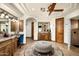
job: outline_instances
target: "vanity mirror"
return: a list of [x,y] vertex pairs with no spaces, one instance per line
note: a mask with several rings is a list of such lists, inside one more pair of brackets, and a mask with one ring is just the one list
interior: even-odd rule
[[7,32],[8,34],[8,27],[9,23],[8,19],[0,19],[0,32]]

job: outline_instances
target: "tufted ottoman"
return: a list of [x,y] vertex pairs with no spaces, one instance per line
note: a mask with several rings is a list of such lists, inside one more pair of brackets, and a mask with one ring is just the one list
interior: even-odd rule
[[34,54],[37,55],[50,55],[54,53],[54,48],[53,48],[51,43],[47,41],[37,41],[39,42],[35,43],[34,47],[33,51],[34,49]]

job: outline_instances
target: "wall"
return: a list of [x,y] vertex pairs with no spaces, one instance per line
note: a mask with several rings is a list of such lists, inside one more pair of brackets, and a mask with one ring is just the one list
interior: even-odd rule
[[71,24],[70,19],[66,18],[64,18],[64,43],[71,44],[69,43],[71,39]]
[[55,19],[54,17],[50,22],[51,32],[51,40],[54,41],[55,41],[55,34],[56,36],[55,29],[56,25],[55,22],[56,24]]
[[26,24],[26,37],[31,37],[31,26],[32,28],[31,24],[32,22],[31,21],[27,21]]
[[35,22],[34,25],[34,40],[38,40],[38,22]]

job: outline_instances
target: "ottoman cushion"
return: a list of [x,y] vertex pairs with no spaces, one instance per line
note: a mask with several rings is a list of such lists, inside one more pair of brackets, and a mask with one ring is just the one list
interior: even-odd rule
[[35,43],[34,48],[35,51],[42,53],[46,53],[51,51],[54,50],[52,46],[52,44],[47,41],[37,41],[39,42]]

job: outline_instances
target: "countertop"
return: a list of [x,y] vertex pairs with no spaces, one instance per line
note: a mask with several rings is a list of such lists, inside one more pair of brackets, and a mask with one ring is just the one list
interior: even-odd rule
[[41,33],[51,33],[49,32],[38,32]]
[[16,35],[12,36],[6,37],[1,37],[0,39],[0,43],[1,42],[8,40],[9,40],[16,37]]

